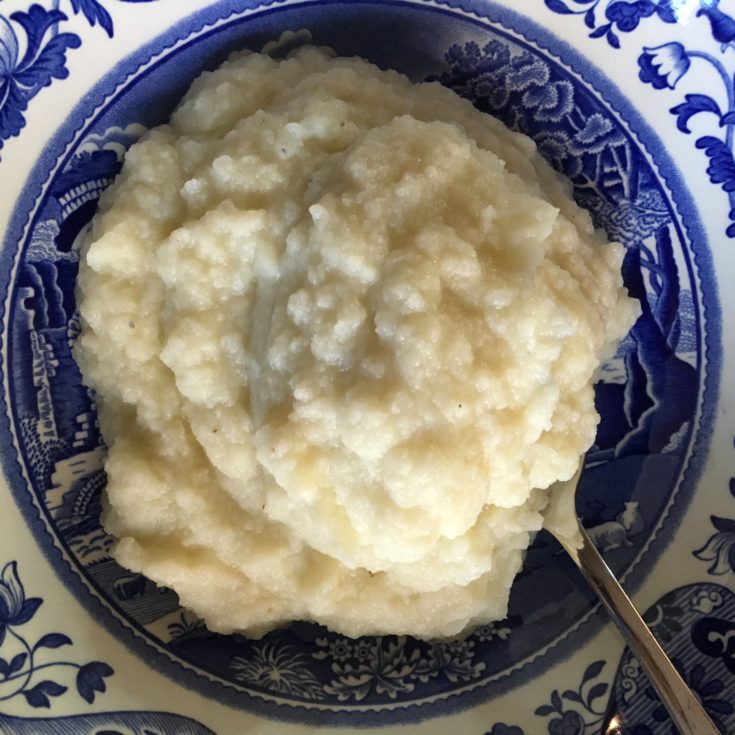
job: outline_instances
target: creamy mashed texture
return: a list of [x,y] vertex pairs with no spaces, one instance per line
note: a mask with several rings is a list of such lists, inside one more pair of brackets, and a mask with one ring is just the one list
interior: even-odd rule
[[80,267],[79,291],[84,328],[75,350],[86,379],[98,392],[102,430],[109,447],[106,528],[119,539],[114,554],[121,564],[173,589],[215,631],[258,634],[293,619],[316,620],[348,635],[407,632],[424,637],[456,635],[475,623],[504,617],[510,588],[532,534],[541,528],[550,483],[571,476],[597,430],[591,381],[600,362],[630,326],[637,310],[620,282],[621,245],[608,244],[570,197],[569,187],[539,156],[533,143],[436,83],[415,85],[397,73],[307,47],[283,62],[259,54],[241,55],[197,79],[168,124],[152,130],[129,151],[121,174],[102,200]]

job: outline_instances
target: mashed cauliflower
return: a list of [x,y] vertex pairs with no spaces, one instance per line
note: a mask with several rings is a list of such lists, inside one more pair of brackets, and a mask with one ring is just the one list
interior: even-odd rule
[[283,62],[259,54],[241,55],[197,79],[168,124],[152,130],[129,151],[121,175],[103,198],[80,267],[79,292],[84,329],[75,350],[86,381],[98,391],[102,431],[109,447],[105,528],[118,539],[114,554],[119,563],[173,589],[214,631],[259,634],[293,619],[315,620],[348,635],[407,632],[422,637],[453,636],[474,624],[504,617],[510,587],[533,533],[541,529],[550,484],[571,476],[597,430],[591,380],[601,360],[631,325],[636,309],[620,282],[621,245],[608,244],[570,197],[568,185],[538,156],[534,144],[436,83],[416,85],[397,73],[307,47]]

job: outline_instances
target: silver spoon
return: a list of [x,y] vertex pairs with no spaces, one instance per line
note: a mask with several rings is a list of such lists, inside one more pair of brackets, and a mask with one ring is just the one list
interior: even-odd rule
[[721,735],[719,731],[703,708],[699,700],[684,681],[643,620],[630,599],[593,544],[577,516],[574,507],[574,498],[582,472],[582,463],[573,477],[569,481],[557,483],[552,492],[549,506],[545,515],[545,528],[553,534],[575,562],[622,634],[627,644],[640,663],[678,730],[684,735]]

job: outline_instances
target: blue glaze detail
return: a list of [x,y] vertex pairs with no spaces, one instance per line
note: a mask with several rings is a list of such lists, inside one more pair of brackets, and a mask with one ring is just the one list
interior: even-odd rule
[[[723,576],[735,573],[735,519],[711,515],[710,520],[715,530],[702,547],[693,551],[694,556],[703,561],[708,563],[708,574]],[[730,495],[735,499],[735,476],[729,479],[728,487]]]
[[48,632],[40,636],[29,633],[27,628],[44,602],[43,598],[26,596],[25,587],[18,573],[18,563],[13,561],[6,564],[0,573],[0,729],[7,735],[97,735],[103,731],[109,735],[124,734],[115,727],[121,727],[125,735],[132,733],[143,735],[213,735],[211,730],[188,718],[160,712],[114,712],[44,718],[10,716],[2,712],[3,703],[22,697],[31,710],[52,709],[56,699],[71,693],[75,689],[78,697],[89,705],[94,703],[97,695],[106,692],[107,679],[114,674],[112,667],[101,661],[91,661],[82,664],[48,653],[74,644],[70,637],[60,632]]

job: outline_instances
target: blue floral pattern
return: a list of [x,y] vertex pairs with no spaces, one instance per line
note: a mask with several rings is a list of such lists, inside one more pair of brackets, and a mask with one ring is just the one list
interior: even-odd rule
[[17,570],[17,562],[13,561],[5,565],[0,576],[0,670],[0,703],[22,695],[32,708],[50,708],[52,699],[67,693],[68,687],[46,677],[49,670],[70,669],[75,673],[74,682],[79,696],[91,705],[95,701],[96,693],[103,693],[106,688],[105,679],[115,673],[109,665],[99,660],[81,664],[67,660],[42,661],[43,649],[57,649],[72,644],[71,638],[61,633],[53,632],[45,634],[31,645],[25,632],[18,630],[31,621],[43,602],[41,597],[26,597],[25,589]]
[[[26,124],[25,115],[29,102],[38,94],[41,89],[50,85],[54,79],[65,79],[68,75],[66,52],[81,47],[81,38],[75,33],[61,32],[61,28],[69,18],[59,9],[57,0],[52,8],[48,9],[39,4],[32,4],[27,11],[18,11],[5,18],[0,7],[0,150],[8,139],[17,136]],[[99,25],[111,38],[114,34],[113,18],[99,0],[69,0],[71,11],[75,14],[81,14],[92,26]],[[130,2],[150,2],[155,0],[126,0]]]
[[[709,563],[708,573],[720,576],[735,573],[735,519],[712,515],[710,519],[715,531],[703,546],[692,553],[699,559]],[[729,493],[735,499],[735,477],[731,477],[729,481]]]
[[[670,108],[670,113],[676,116],[676,127],[687,136],[693,134],[688,122],[695,116],[702,116],[712,128],[712,133],[695,138],[695,147],[703,152],[708,162],[706,171],[711,182],[721,187],[728,197],[730,225],[725,229],[728,238],[735,238],[735,159],[733,155],[735,140],[735,79],[730,58],[723,55],[735,40],[735,19],[720,9],[720,0],[699,0],[700,6],[696,13],[696,17],[709,24],[711,37],[717,44],[716,50],[689,48],[679,42],[669,42],[653,47],[643,47],[638,59],[640,81],[658,90],[674,90],[696,65],[696,74],[714,74],[727,102],[724,108],[712,95],[694,92],[686,93],[682,102]],[[544,0],[547,7],[557,13],[583,16],[592,38],[605,37],[612,47],[620,49],[620,39],[616,32],[631,33],[637,29],[643,19],[654,17],[665,23],[676,23],[683,4],[667,0],[569,0],[572,5],[563,0]],[[693,72],[692,81],[696,83],[697,78]],[[604,15],[605,22],[600,21],[600,15]]]
[[677,23],[677,10],[682,4],[671,0],[544,0],[545,5],[553,12],[566,15],[578,15],[583,17],[591,38],[605,38],[612,48],[621,48],[618,33],[629,33],[636,30],[643,19],[656,17],[666,23]]
[[[704,707],[722,733],[731,733],[735,727],[735,595],[731,590],[711,583],[700,583],[671,590],[644,613],[644,618],[673,661],[687,683],[696,692]],[[656,692],[650,685],[639,663],[628,649],[619,663],[608,711],[617,713],[628,723],[630,735],[675,735],[676,731]]]
[[582,735],[589,728],[599,727],[604,718],[606,701],[602,699],[609,692],[609,684],[603,681],[598,681],[606,665],[605,661],[598,660],[588,665],[583,674],[580,684],[576,690],[568,689],[561,693],[555,689],[551,694],[549,703],[537,707],[534,713],[538,716],[548,718],[547,727],[549,735]]
[[[66,16],[58,10],[49,11],[38,5],[32,5],[27,12],[12,13],[9,20],[0,15],[0,149],[7,138],[18,135],[25,124],[24,114],[30,100],[43,88],[51,84],[54,79],[67,78],[66,54],[69,49],[78,48],[81,43],[78,35],[69,33],[54,33],[60,22],[66,20]],[[25,51],[21,57],[19,32],[24,37]]]
[[175,735],[184,732],[194,735],[213,735],[212,731],[193,720],[168,713],[150,712],[114,712],[66,717],[43,718],[10,716],[2,712],[3,703],[22,697],[30,710],[52,709],[54,700],[67,694],[73,684],[79,697],[90,706],[95,702],[97,695],[106,692],[107,679],[115,673],[109,664],[96,660],[80,663],[56,656],[48,660],[48,651],[73,645],[71,638],[63,633],[49,632],[42,635],[32,644],[24,628],[33,620],[44,600],[39,597],[27,597],[24,585],[19,575],[17,561],[6,563],[0,574],[0,731],[9,735],[81,735],[85,733],[120,735],[124,732],[139,735]]

